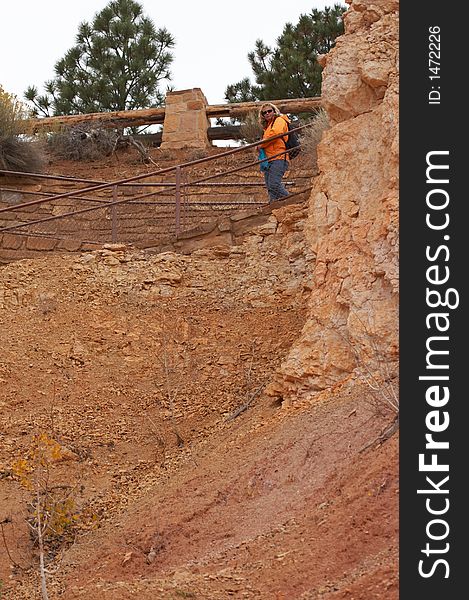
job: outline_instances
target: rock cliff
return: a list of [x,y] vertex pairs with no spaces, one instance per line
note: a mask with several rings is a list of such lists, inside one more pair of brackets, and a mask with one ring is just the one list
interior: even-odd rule
[[344,16],[345,34],[338,39],[335,48],[321,59],[324,65],[322,96],[332,127],[325,132],[318,149],[319,174],[310,197],[306,239],[316,257],[308,318],[301,335],[282,365],[269,389],[269,394],[291,400],[301,396],[314,395],[317,391],[345,380],[354,373],[366,372],[381,381],[395,375],[398,355],[398,18],[399,3],[394,0],[353,0]]

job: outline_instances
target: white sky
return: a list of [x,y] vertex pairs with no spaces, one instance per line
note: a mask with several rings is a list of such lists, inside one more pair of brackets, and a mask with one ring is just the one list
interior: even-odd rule
[[[166,27],[175,38],[174,60],[171,68],[175,90],[200,87],[211,105],[223,103],[226,86],[245,77],[253,78],[247,55],[255,46],[255,42],[258,38],[273,46],[287,22],[296,24],[301,14],[309,13],[314,8],[320,9],[334,5],[335,0],[257,0],[239,0],[225,3],[218,0],[167,0],[160,2],[153,0],[137,0],[143,7],[145,16],[151,18],[157,28]],[[83,21],[92,22],[94,15],[106,6],[110,0],[0,0],[0,84],[5,91],[23,99],[23,93],[29,85],[35,85],[42,94],[43,84],[54,77],[54,64],[74,45],[79,23]]]

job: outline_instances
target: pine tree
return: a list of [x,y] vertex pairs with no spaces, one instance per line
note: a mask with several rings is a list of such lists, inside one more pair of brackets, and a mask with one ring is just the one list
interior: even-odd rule
[[248,78],[227,87],[224,95],[228,102],[240,102],[252,100],[268,100],[284,98],[295,98],[319,96],[321,92],[321,68],[317,60],[317,56],[328,52],[333,46],[337,37],[343,33],[342,15],[346,8],[336,3],[332,8],[327,7],[322,11],[315,9],[309,14],[302,14],[297,24],[287,23],[281,35],[277,40],[277,47],[273,49],[268,46],[260,39],[256,41],[255,49],[247,55],[257,84],[252,84]]
[[55,65],[55,78],[45,83],[45,95],[39,95],[36,87],[30,86],[26,91],[24,97],[33,104],[36,115],[63,115],[110,111],[128,110],[160,106],[165,98],[159,88],[161,81],[171,79],[170,67],[173,57],[169,50],[174,47],[174,38],[165,28],[156,29],[151,19],[144,16],[142,6],[133,0],[111,0],[103,10],[95,15],[91,24],[84,22],[80,24],[75,44]]

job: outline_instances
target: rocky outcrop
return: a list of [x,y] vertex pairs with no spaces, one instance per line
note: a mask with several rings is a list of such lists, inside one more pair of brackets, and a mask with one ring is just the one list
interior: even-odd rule
[[323,103],[332,126],[324,135],[318,149],[320,175],[316,179],[310,199],[306,238],[316,256],[308,319],[300,337],[268,389],[269,394],[289,399],[309,395],[346,379],[358,371],[370,372],[378,378],[388,379],[396,368],[398,352],[398,21],[398,2],[391,0],[353,0],[344,16],[345,32],[331,52],[323,58]]

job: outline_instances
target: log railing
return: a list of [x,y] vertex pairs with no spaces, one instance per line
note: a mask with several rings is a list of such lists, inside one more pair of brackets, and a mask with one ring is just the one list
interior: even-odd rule
[[[119,128],[158,124],[163,124],[165,116],[165,108],[151,108],[135,110],[93,113],[32,119],[24,121],[24,132],[32,133],[56,131],[65,126],[69,127],[79,124],[97,122],[100,127]],[[236,118],[260,107],[263,102],[245,102],[215,105],[207,105],[206,112],[208,118],[215,118],[219,117]],[[268,101],[277,105],[281,112],[294,114],[312,112],[321,107],[321,97],[308,98],[286,99]]]

